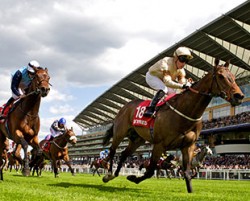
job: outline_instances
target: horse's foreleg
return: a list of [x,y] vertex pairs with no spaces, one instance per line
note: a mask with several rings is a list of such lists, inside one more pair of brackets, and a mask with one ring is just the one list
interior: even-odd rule
[[99,177],[101,176],[97,168],[96,171]]
[[194,143],[191,147],[187,147],[182,149],[181,152],[182,150],[183,162],[183,170],[184,178],[185,180],[188,193],[192,193],[193,192],[191,180],[192,178],[191,174],[190,176],[191,165],[193,154],[195,144]]
[[24,138],[21,138],[21,144],[24,151],[24,160],[23,158],[24,163],[23,170],[22,172],[23,176],[29,176],[30,174],[29,162],[29,158],[27,153],[28,149],[28,144]]
[[55,178],[59,177],[58,169],[57,164],[57,160],[56,159],[52,159],[52,161],[54,173]]
[[73,177],[74,176],[75,176],[74,170],[71,166],[71,162],[69,161],[65,161],[66,165],[68,166],[70,171]]

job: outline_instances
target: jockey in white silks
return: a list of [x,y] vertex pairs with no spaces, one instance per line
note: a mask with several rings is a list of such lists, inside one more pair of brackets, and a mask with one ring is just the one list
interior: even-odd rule
[[159,100],[165,96],[165,94],[169,95],[175,93],[176,89],[186,89],[190,87],[192,80],[187,80],[185,71],[184,67],[193,57],[189,49],[185,47],[180,47],[175,50],[173,57],[165,57],[157,62],[151,66],[146,74],[146,81],[149,86],[153,89],[157,91],[150,104],[145,111],[144,116],[150,117],[154,114],[155,108]]
[[45,137],[46,138],[44,139],[49,141],[53,139],[53,138],[58,136],[64,134],[64,133],[66,130],[66,122],[65,118],[62,118],[58,120],[55,120],[52,124],[50,128],[50,134]]

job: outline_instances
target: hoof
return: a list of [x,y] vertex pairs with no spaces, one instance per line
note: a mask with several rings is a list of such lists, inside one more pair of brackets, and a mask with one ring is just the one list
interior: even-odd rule
[[24,176],[30,176],[30,170],[28,169],[23,169],[22,174]]
[[134,175],[129,175],[128,177],[127,175],[127,180],[132,181],[130,182],[135,182],[136,184],[136,178],[138,178]]
[[109,180],[107,176],[108,175],[105,175],[102,180],[104,183],[107,183]]
[[115,176],[113,175],[107,174],[102,178],[104,179],[102,179],[104,183],[106,183],[111,180],[115,178]]

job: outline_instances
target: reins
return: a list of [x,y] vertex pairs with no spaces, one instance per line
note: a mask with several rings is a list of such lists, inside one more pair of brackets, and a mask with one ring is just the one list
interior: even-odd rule
[[[190,86],[187,90],[191,91],[191,92],[205,96],[209,96],[211,98],[215,97],[219,97],[223,98],[227,100],[230,99],[230,95],[229,97],[228,94],[231,94],[226,91],[222,90],[220,86],[217,81],[215,73],[217,71],[214,71],[212,77],[213,75],[213,78],[209,92],[201,92],[191,87]],[[172,106],[167,102],[166,101],[166,105],[168,105],[170,109],[177,113],[179,115],[190,121],[200,121],[202,118],[202,116],[199,118],[194,119],[194,118],[189,117],[178,110]],[[220,94],[216,94],[212,93],[214,84],[216,84],[216,85],[220,92]],[[227,82],[232,86],[229,88],[232,88],[235,83],[235,80],[232,84],[227,78]]]

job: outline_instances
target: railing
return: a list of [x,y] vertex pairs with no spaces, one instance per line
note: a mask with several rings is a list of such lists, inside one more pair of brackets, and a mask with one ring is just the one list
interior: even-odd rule
[[246,170],[240,169],[200,169],[199,173],[197,176],[198,179],[212,179],[229,180],[250,180],[250,169],[244,169]]
[[[238,169],[200,169],[199,173],[197,175],[197,179],[216,180],[250,180],[250,169],[244,169],[246,170]],[[120,175],[124,175],[125,176],[130,175],[132,174],[138,176],[142,176],[145,171],[144,167],[140,172],[137,168],[122,168],[120,172]],[[74,165],[72,167],[76,173],[85,173],[92,174],[93,170],[89,167],[84,167],[80,165]],[[61,168],[61,172],[70,172],[68,166],[62,164]],[[52,171],[50,164],[45,166],[45,171]],[[104,174],[105,173],[104,169],[100,168],[98,170],[100,174]],[[171,177],[177,177],[176,174],[176,170],[174,171],[175,175],[171,175]],[[167,177],[165,172],[163,170],[163,177]],[[117,170],[113,167],[113,171]],[[156,171],[154,176],[156,177]]]

